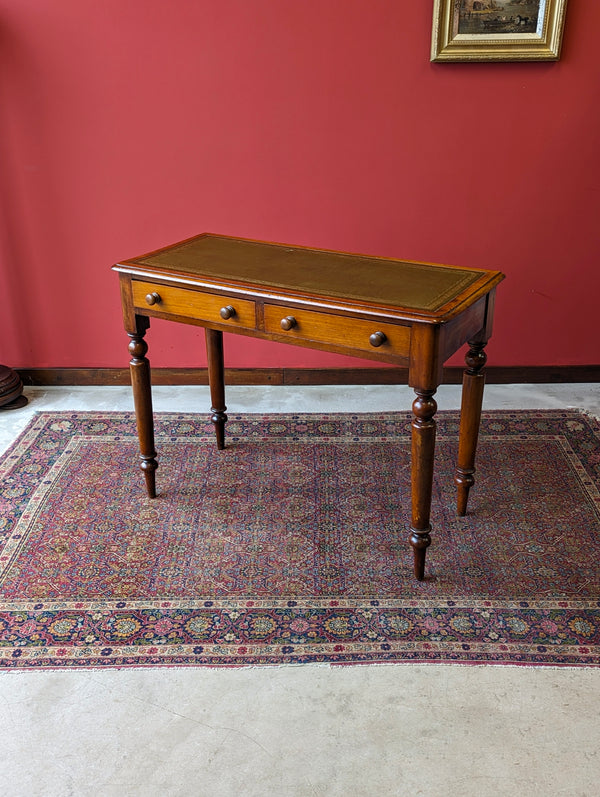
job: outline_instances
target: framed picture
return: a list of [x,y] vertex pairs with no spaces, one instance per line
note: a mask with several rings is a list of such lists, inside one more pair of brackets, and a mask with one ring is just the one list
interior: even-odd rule
[[434,0],[431,60],[436,62],[455,61],[524,61],[559,60],[567,0]]

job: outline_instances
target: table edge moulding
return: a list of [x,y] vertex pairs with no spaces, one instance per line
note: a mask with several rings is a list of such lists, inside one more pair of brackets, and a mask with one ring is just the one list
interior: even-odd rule
[[430,511],[434,462],[437,406],[434,396],[442,378],[443,362],[468,342],[463,384],[456,479],[458,515],[465,515],[469,491],[474,483],[474,466],[484,387],[485,347],[492,333],[495,289],[505,276],[501,272],[361,255],[205,233],[112,266],[119,274],[124,324],[129,338],[130,368],[142,468],[149,497],[156,497],[155,471],[158,465],[155,451],[150,370],[145,335],[152,317],[201,326],[206,330],[211,409],[218,449],[224,448],[226,420],[223,331],[389,363],[408,368],[408,382],[417,394],[412,406],[411,488],[412,512],[409,535],[416,579],[425,578],[425,553],[431,541]]

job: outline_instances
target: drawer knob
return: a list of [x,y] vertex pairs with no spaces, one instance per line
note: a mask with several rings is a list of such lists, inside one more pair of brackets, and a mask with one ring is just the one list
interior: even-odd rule
[[161,303],[161,297],[157,292],[153,292],[146,295],[145,299],[148,305],[152,306],[152,305]]
[[282,329],[287,331],[295,327],[297,323],[296,319],[292,316],[287,316],[281,320],[280,324]]
[[226,305],[220,309],[220,315],[224,320],[228,320],[236,315],[236,312],[234,307],[230,305]]
[[385,334],[380,331],[378,331],[370,335],[369,342],[374,347],[379,347],[386,342],[387,338]]

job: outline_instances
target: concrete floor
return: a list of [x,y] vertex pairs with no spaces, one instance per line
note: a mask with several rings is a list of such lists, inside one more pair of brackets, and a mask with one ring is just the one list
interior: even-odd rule
[[[0,794],[10,797],[164,796],[221,797],[363,797],[395,795],[453,796],[520,795],[600,796],[600,669],[395,664],[391,665],[332,667],[311,665],[262,668],[0,673]],[[378,411],[410,408],[413,393],[404,387],[274,387],[230,387],[227,395],[229,411]],[[0,414],[0,452],[18,434],[34,411],[53,409],[132,409],[128,388],[27,388],[30,404],[22,410]],[[580,407],[600,417],[600,384],[552,386],[487,386],[485,408]],[[155,410],[206,412],[209,401],[206,387],[154,389]],[[440,409],[458,408],[459,390],[451,386],[440,389],[437,397]]]

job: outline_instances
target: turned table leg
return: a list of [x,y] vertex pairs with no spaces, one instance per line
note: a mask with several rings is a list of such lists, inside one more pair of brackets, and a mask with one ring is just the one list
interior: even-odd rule
[[211,420],[215,427],[217,446],[218,450],[225,449],[225,424],[227,420],[225,400],[223,343],[223,334],[220,330],[205,329],[208,363],[208,372],[211,400]]
[[466,514],[469,491],[474,484],[475,460],[482,406],[485,378],[483,371],[487,358],[484,349],[487,341],[469,341],[470,348],[465,358],[467,368],[464,372],[461,407],[458,458],[455,480],[457,487],[457,514],[462,517]]
[[412,520],[409,541],[413,549],[415,578],[423,581],[424,575],[426,550],[431,542],[430,534],[431,530],[430,516],[434,463],[436,427],[434,416],[438,405],[433,397],[435,390],[424,390],[414,389],[417,396],[412,405],[414,417],[412,423],[412,476],[411,480],[412,492]]
[[149,326],[149,319],[136,315],[136,331],[128,334],[130,338],[129,351],[131,355],[130,370],[139,443],[140,448],[141,468],[144,474],[148,496],[152,498],[156,498],[155,477],[155,472],[158,466],[155,449],[150,371],[150,365],[146,355],[148,346],[143,337]]

